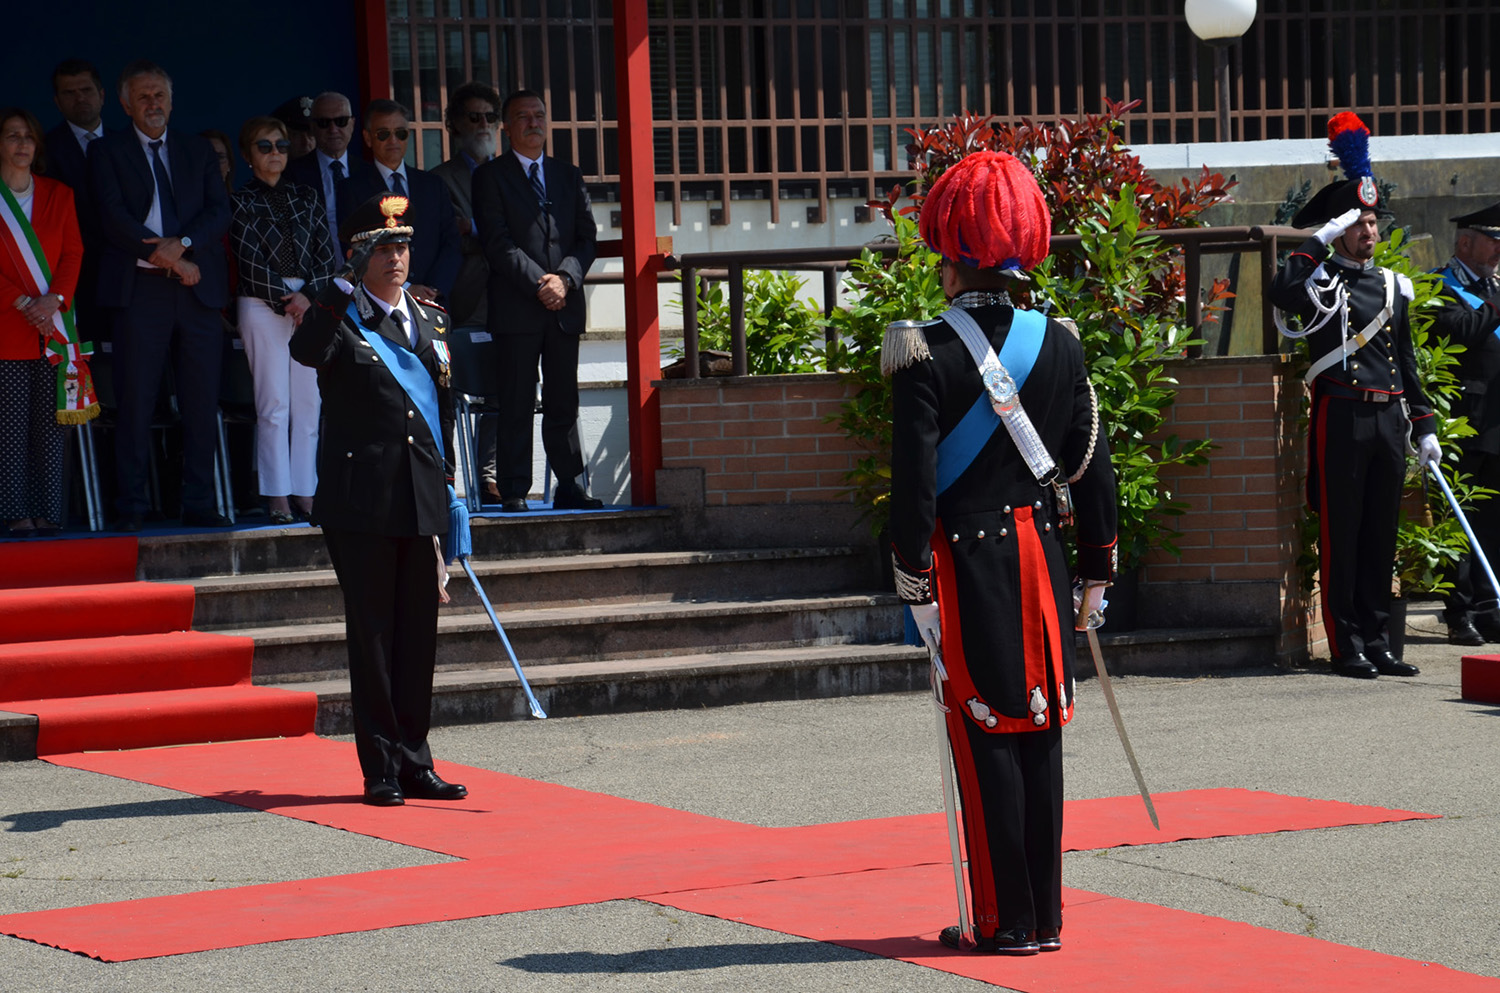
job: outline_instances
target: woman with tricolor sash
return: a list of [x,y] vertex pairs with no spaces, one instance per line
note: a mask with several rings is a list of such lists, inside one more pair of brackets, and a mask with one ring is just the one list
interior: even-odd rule
[[80,341],[71,308],[82,258],[82,244],[71,190],[64,184],[37,174],[44,170],[42,130],[28,111],[13,107],[0,110],[0,276],[0,520],[7,522],[11,538],[56,534],[63,517],[64,426],[84,423],[99,413],[87,362],[93,346]]

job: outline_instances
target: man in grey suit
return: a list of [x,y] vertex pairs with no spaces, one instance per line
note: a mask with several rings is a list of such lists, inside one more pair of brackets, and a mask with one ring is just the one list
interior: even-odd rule
[[587,328],[582,279],[596,257],[596,227],[580,168],[545,155],[547,114],[540,95],[520,89],[508,96],[500,112],[512,148],[473,172],[473,200],[479,235],[489,266],[489,329],[496,339],[500,408],[497,479],[504,512],[524,512],[531,483],[533,413],[540,360],[542,389],[542,441],[558,483],[553,505],[556,509],[598,509],[603,503],[589,496],[576,480],[584,468],[577,428],[578,406],[577,373],[579,338]]
[[[448,300],[452,337],[466,336],[480,342],[487,337],[486,322],[489,272],[472,205],[472,177],[475,169],[494,158],[501,103],[500,95],[486,84],[470,81],[451,92],[446,118],[453,155],[430,171],[447,186],[461,230],[460,245],[462,260]],[[500,503],[495,473],[496,447],[496,418],[488,415],[481,419],[477,441],[484,496],[489,502]]]

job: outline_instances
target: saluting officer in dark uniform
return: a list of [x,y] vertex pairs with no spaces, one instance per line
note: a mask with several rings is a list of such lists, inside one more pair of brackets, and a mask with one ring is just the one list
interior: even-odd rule
[[[1424,463],[1440,460],[1433,413],[1418,379],[1408,317],[1408,303],[1415,295],[1409,279],[1372,264],[1381,205],[1374,177],[1367,172],[1326,185],[1292,220],[1295,227],[1323,226],[1287,259],[1268,292],[1274,306],[1302,320],[1300,331],[1282,324],[1283,334],[1307,338],[1312,365],[1307,378],[1311,389],[1308,502],[1319,513],[1320,582],[1324,623],[1336,673],[1357,678],[1416,675],[1418,670],[1391,655],[1387,628],[1400,499],[1406,470],[1406,438],[1409,429],[1418,437],[1418,458]],[[1355,128],[1368,132],[1354,115],[1345,113],[1330,121],[1331,146]],[[1354,156],[1345,150],[1339,155],[1347,173]]]
[[[962,804],[976,950],[1015,956],[1055,950],[1061,946],[1062,729],[1074,708],[1074,612],[1071,578],[1061,538],[1058,489],[1039,479],[995,411],[970,346],[992,351],[1019,387],[1018,399],[1063,482],[1069,478],[1077,522],[1078,574],[1090,583],[1088,608],[1098,610],[1115,565],[1116,483],[1079,341],[1064,326],[1013,306],[1005,290],[1011,278],[1039,263],[1049,250],[1050,217],[1031,173],[1009,154],[982,151],[963,159],[935,183],[920,214],[921,234],[942,260],[943,287],[955,310],[926,326],[894,324],[883,345],[882,364],[893,380],[891,532],[897,591],[945,668],[945,718]],[[958,926],[939,934],[944,945],[962,947]]]
[[[449,529],[448,487],[454,469],[428,419],[438,420],[443,439],[453,436],[454,415],[447,380],[446,314],[439,308],[418,302],[405,291],[412,225],[407,198],[388,194],[371,198],[347,216],[339,236],[352,248],[349,268],[321,293],[290,340],[293,358],[317,369],[323,413],[319,475],[311,521],[320,526],[344,596],[356,748],[364,777],[364,803],[383,806],[401,805],[406,798],[456,800],[468,795],[464,786],[444,782],[434,771],[428,741],[442,559],[437,538]],[[428,380],[437,387],[428,410],[422,403]]]
[[[1476,485],[1500,490],[1500,332],[1500,280],[1495,273],[1500,257],[1500,207],[1498,203],[1451,220],[1458,226],[1454,254],[1446,266],[1434,271],[1444,280],[1444,306],[1435,317],[1433,332],[1465,347],[1459,370],[1463,394],[1453,413],[1466,416],[1476,435],[1462,439],[1458,471]],[[1495,607],[1496,592],[1470,553],[1465,551],[1454,568],[1452,590],[1444,602],[1450,643],[1471,646],[1500,641],[1500,610]],[[1487,558],[1494,568],[1500,548],[1500,502],[1495,498],[1477,502],[1465,512]]]

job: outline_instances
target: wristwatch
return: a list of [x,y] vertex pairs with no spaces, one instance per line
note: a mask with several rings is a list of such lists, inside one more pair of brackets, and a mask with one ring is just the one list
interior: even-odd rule
[[194,246],[191,237],[187,235],[183,235],[179,237],[180,246],[185,250],[190,249]]

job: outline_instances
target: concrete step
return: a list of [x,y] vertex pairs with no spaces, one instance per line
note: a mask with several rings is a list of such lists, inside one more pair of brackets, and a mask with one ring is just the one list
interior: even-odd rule
[[[855,594],[714,601],[640,602],[505,610],[499,617],[516,652],[526,666],[667,656],[708,651],[850,644],[891,644],[901,641],[903,622],[899,603],[892,594]],[[342,620],[224,629],[222,633],[249,637],[255,641],[254,676],[257,683],[275,683],[324,678],[348,671],[345,626]],[[445,608],[439,619],[437,664],[441,670],[508,666],[504,650],[487,616],[481,611]]]
[[[307,571],[331,568],[320,529],[305,524],[286,527],[250,526],[202,533],[162,534],[143,532],[139,538],[137,578],[151,580],[180,580],[214,576],[230,576]],[[528,514],[476,517],[470,520],[475,559],[484,560],[546,555],[659,550],[679,547],[680,543],[672,528],[672,512],[666,508],[631,508],[581,512],[536,511]]]
[[[524,665],[528,681],[548,716],[582,716],[604,712],[678,709],[773,700],[819,698],[916,690],[926,687],[928,664],[925,650],[896,645],[828,645],[700,653],[637,659]],[[434,680],[433,707],[434,726],[530,718],[527,700],[508,662],[503,667],[438,672]],[[322,735],[353,733],[347,678],[285,685],[289,689],[317,692],[319,699],[316,730]]]
[[[471,559],[471,566],[496,610],[574,605],[639,603],[681,600],[722,600],[773,596],[791,591],[846,592],[870,588],[875,567],[866,551],[848,546],[827,548],[602,553],[501,559]],[[332,621],[343,617],[343,599],[331,568],[298,572],[209,577],[189,581],[196,591],[193,625],[198,630],[220,630],[310,621]],[[451,612],[482,610],[480,600],[462,569],[454,567],[450,580]]]

